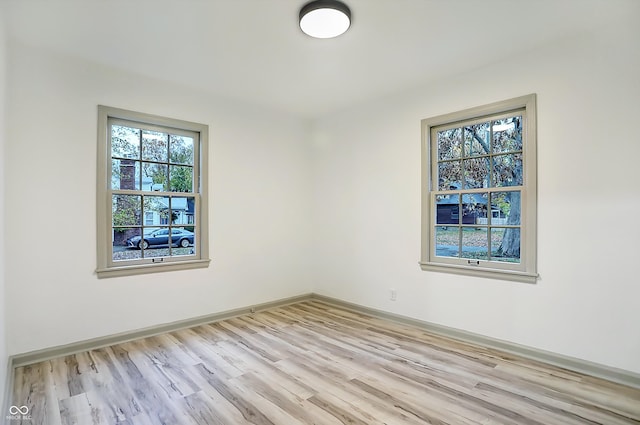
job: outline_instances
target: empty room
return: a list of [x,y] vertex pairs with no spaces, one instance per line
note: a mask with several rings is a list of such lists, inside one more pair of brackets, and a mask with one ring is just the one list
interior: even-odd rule
[[629,0],[0,0],[0,423],[60,425],[412,424],[609,425],[640,424],[640,283],[638,263],[640,196],[640,1]]

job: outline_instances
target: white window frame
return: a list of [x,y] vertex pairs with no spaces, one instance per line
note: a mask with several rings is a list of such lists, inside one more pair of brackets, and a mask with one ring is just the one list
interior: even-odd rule
[[[97,192],[97,264],[96,273],[100,278],[209,267],[208,220],[208,125],[99,105],[98,110]],[[176,133],[184,132],[197,133],[198,140],[194,140],[194,161],[193,192],[182,194],[195,197],[195,251],[194,255],[148,258],[129,261],[113,261],[113,239],[112,197],[114,191],[111,186],[112,171],[110,122],[118,123],[123,121],[131,122],[143,128]],[[148,196],[162,196],[163,192],[152,191]],[[176,193],[167,192],[166,196],[176,196]],[[147,192],[138,189],[135,194]]]
[[[422,120],[422,213],[421,256],[420,265],[422,270],[429,271],[445,272],[464,275],[529,283],[535,283],[538,277],[537,268],[537,165],[536,94],[524,96]],[[506,263],[494,261],[469,261],[463,258],[441,257],[435,255],[435,220],[436,214],[435,195],[438,191],[437,176],[437,150],[436,141],[433,135],[435,128],[452,127],[479,122],[493,116],[514,112],[522,109],[523,117],[523,186],[517,186],[500,188],[506,190],[521,190],[521,232],[520,263]],[[482,188],[471,191],[487,191]]]

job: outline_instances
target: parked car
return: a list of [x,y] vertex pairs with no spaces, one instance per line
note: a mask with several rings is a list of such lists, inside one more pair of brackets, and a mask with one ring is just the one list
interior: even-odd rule
[[194,243],[194,233],[184,229],[176,228],[169,229],[167,228],[162,228],[144,234],[144,238],[138,235],[130,238],[126,240],[127,246],[140,249],[146,249],[150,246],[157,245],[169,245],[169,232],[171,232],[171,245],[185,248]]

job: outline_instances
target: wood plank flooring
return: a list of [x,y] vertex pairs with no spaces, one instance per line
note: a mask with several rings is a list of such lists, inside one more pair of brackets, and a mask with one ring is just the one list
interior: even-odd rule
[[420,329],[370,317],[315,301],[308,301],[223,321],[68,356],[15,369],[14,405],[29,407],[30,419],[11,420],[10,424],[83,425],[105,424],[150,425],[335,424],[371,425],[376,424],[462,424],[557,425],[588,424],[616,425],[640,423],[640,390],[627,387],[487,349],[462,343],[431,334]]

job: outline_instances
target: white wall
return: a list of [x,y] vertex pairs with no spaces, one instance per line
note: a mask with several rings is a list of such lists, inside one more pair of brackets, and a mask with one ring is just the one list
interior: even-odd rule
[[[632,7],[628,21],[560,41],[468,74],[453,76],[416,90],[333,114],[318,121],[314,131],[316,235],[317,257],[323,260],[314,273],[316,292],[366,306],[640,373],[640,288],[637,269],[640,226],[637,222],[640,206],[638,168],[640,153],[637,126],[640,110],[640,31]],[[420,119],[531,93],[538,93],[539,281],[533,285],[420,271]],[[390,288],[397,289],[397,302],[390,301]]]
[[[6,325],[5,276],[4,245],[5,237],[5,225],[4,214],[5,206],[4,197],[5,175],[5,108],[6,70],[5,26],[3,18],[0,15],[0,409],[4,409],[6,375],[8,363],[7,358]],[[4,414],[5,410],[0,410],[0,417]]]
[[[308,269],[308,211],[310,207],[307,134],[309,126],[298,119],[267,110],[244,106],[162,82],[127,74],[12,42],[9,46],[8,126],[6,207],[6,278],[9,352],[15,354],[270,301],[311,292]],[[210,128],[210,248],[213,261],[208,269],[155,274],[125,278],[97,279],[94,272],[96,265],[96,141],[97,105],[101,104],[209,124]]]

